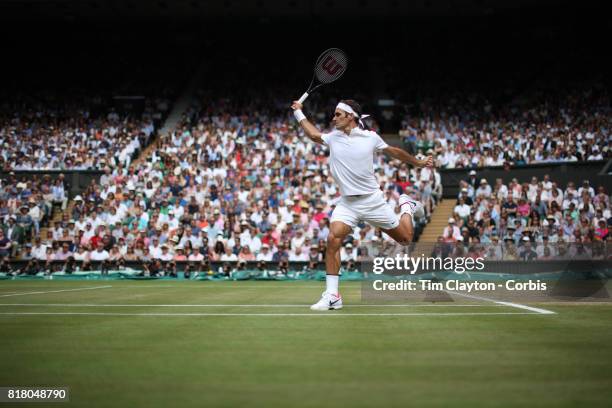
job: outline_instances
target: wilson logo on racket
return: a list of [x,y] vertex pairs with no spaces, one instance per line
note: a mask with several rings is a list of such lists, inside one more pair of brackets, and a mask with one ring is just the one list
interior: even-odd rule
[[335,60],[331,55],[328,55],[326,59],[323,62],[321,67],[328,73],[331,75],[337,74],[338,70],[342,68],[342,65]]
[[337,48],[330,48],[322,53],[318,58],[315,65],[313,77],[307,91],[299,98],[298,102],[302,104],[309,95],[321,86],[335,81],[341,77],[347,68],[348,62],[348,58],[345,52]]

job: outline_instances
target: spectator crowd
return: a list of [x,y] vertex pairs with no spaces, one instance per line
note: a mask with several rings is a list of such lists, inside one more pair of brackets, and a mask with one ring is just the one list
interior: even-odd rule
[[[285,272],[289,262],[305,262],[311,269],[323,261],[330,216],[340,195],[326,164],[327,148],[307,141],[284,104],[248,98],[236,102],[200,93],[173,132],[159,136],[147,158],[134,164],[132,160],[152,138],[158,121],[169,108],[163,99],[146,105],[142,117],[137,120],[111,110],[92,115],[85,107],[53,109],[29,106],[2,117],[0,162],[6,170],[99,168],[105,173],[68,204],[70,187],[65,177],[35,176],[27,180],[10,173],[0,186],[0,256],[4,270],[8,269],[7,258],[28,261],[18,273],[83,269],[118,269],[133,261],[140,261],[148,274],[176,274],[177,262],[186,263],[188,271],[209,269],[211,263],[272,262]],[[484,103],[480,111],[476,107],[480,101],[451,100],[445,110],[424,98],[417,119],[406,119],[404,136],[418,154],[435,154],[441,167],[472,167],[565,160],[597,160],[607,157],[609,120],[603,97],[582,92],[525,110],[511,106],[498,110]],[[584,184],[560,186],[548,176],[519,182],[479,178],[474,169],[463,183],[453,214],[438,241],[442,252],[487,253],[493,259],[544,259],[579,250],[593,251],[593,244],[611,240],[608,228],[612,221],[608,192],[601,187]],[[374,169],[387,201],[397,210],[398,195],[406,193],[423,202],[427,217],[416,222],[417,236],[442,196],[441,174],[435,169],[414,169],[380,154],[374,158]],[[354,230],[342,247],[341,258],[346,266],[369,255],[367,250],[393,243],[391,238],[364,223]],[[313,101],[309,115],[321,129],[328,129],[329,108]],[[61,219],[53,223],[54,207],[61,212]]]
[[610,109],[610,97],[603,86],[596,85],[564,91],[549,89],[541,93],[535,92],[527,97],[516,97],[509,103],[505,101],[493,103],[481,94],[462,94],[423,98],[416,106],[412,106],[408,115],[404,118],[400,132],[407,147],[415,152],[435,154],[440,168],[475,168],[489,166],[522,165],[541,163],[603,160],[612,157],[611,144],[612,117]]
[[51,97],[50,101],[34,103],[23,100],[19,100],[5,103],[0,116],[0,168],[6,170],[81,170],[120,166],[127,167],[152,138],[155,131],[155,125],[167,114],[169,107],[168,101],[162,98],[146,100],[141,112],[120,112],[112,108],[106,108],[101,98],[81,98],[73,97],[60,100]]
[[[275,262],[283,272],[290,261],[299,261],[315,265],[323,261],[326,237],[329,233],[329,217],[340,195],[326,164],[326,147],[309,142],[285,108],[281,114],[241,108],[242,115],[230,114],[222,101],[205,105],[194,104],[174,131],[159,137],[149,156],[137,164],[111,166],[107,162],[99,182],[93,183],[66,208],[65,196],[44,194],[55,184],[45,180],[24,183],[13,178],[2,184],[0,208],[5,238],[0,238],[2,254],[29,261],[27,269],[43,268],[51,272],[58,269],[75,270],[74,261],[80,261],[80,268],[97,267],[100,260],[103,269],[121,268],[128,261],[143,261],[149,274],[176,273],[176,262],[185,261],[189,268],[207,269],[211,262],[239,261]],[[427,216],[416,223],[417,231],[422,229],[442,193],[440,175],[435,169],[412,169],[381,154],[375,157],[374,169],[388,202],[396,208],[399,195],[405,192],[424,202]],[[392,240],[385,234],[363,223],[347,239],[341,254],[342,262],[358,261],[364,242]],[[41,237],[28,206],[47,210],[54,204],[66,209],[61,220],[53,225]],[[12,225],[20,225],[20,235],[15,235]],[[33,223],[22,222],[29,217]],[[312,118],[326,117],[314,114]]]
[[545,259],[608,256],[603,253],[604,244],[612,240],[609,228],[612,228],[612,216],[609,193],[601,186],[592,186],[587,179],[577,186],[572,181],[561,187],[547,174],[541,180],[533,176],[529,182],[521,182],[515,178],[506,184],[500,177],[491,183],[485,178],[478,178],[476,171],[471,171],[468,180],[461,181],[461,189],[452,215],[437,242],[450,253],[455,248],[459,254],[470,253],[475,256],[484,256],[488,259],[522,260]]

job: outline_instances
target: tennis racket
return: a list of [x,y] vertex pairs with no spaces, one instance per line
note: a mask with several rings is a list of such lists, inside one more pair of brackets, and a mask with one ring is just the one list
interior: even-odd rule
[[337,48],[331,48],[324,51],[318,58],[315,65],[313,77],[307,91],[299,98],[298,102],[303,103],[307,98],[311,94],[317,89],[323,85],[333,82],[340,78],[346,70],[348,62],[348,58],[345,52]]

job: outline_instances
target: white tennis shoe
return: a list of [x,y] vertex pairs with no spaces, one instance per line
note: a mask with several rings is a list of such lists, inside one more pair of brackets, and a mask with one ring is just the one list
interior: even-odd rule
[[403,210],[402,206],[407,205],[410,209],[410,211],[413,216],[413,218],[417,219],[421,218],[425,216],[424,208],[421,202],[414,200],[407,195],[402,193],[399,198],[399,202],[400,210]]
[[341,309],[343,305],[341,296],[334,294],[323,292],[321,299],[316,303],[310,306],[310,310],[320,311],[324,311]]

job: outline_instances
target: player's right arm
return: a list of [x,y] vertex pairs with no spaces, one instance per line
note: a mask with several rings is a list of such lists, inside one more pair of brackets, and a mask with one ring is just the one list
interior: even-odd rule
[[294,114],[300,125],[309,139],[316,143],[321,144],[325,144],[322,138],[322,134],[303,114],[299,115],[295,112],[301,112],[302,104],[297,101],[293,101],[291,108],[294,110]]

